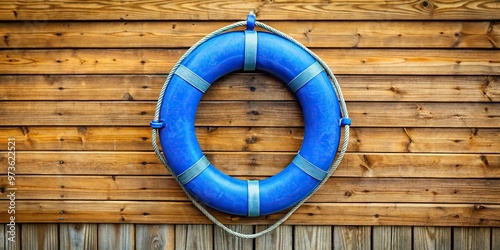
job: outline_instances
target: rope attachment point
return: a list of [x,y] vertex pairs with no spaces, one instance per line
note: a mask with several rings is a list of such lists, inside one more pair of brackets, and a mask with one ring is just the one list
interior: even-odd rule
[[164,127],[165,127],[166,124],[165,121],[160,119],[161,120],[153,120],[150,122],[150,126],[154,129],[160,129]]

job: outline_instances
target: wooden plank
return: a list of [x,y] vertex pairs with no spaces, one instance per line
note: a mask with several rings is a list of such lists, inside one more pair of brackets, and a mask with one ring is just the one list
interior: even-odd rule
[[175,249],[198,249],[202,250],[209,249],[213,249],[214,240],[213,236],[213,225],[175,225]]
[[413,227],[413,249],[417,249],[430,250],[435,249],[452,250],[452,229],[449,227]]
[[[315,53],[325,61],[335,74],[358,74],[377,75],[384,74],[407,75],[500,75],[500,50],[478,50],[462,49],[458,50],[432,49],[428,50],[412,49],[313,49]],[[0,53],[0,74],[56,74],[167,74],[171,68],[186,50],[182,49],[60,49],[51,50],[43,49],[34,50],[29,49],[27,50],[5,50]]]
[[[261,250],[262,249],[266,249],[285,250],[293,248],[293,230],[292,226],[282,225],[269,233],[255,239],[255,249]],[[264,231],[268,226],[256,226],[256,232]]]
[[500,247],[500,228],[491,228],[492,239],[491,249],[499,249]]
[[[0,79],[0,100],[36,101],[107,101],[116,100],[157,101],[158,95],[165,80],[166,76],[162,75],[2,75]],[[500,102],[500,78],[493,76],[378,76],[363,75],[359,76],[337,75],[336,77],[341,87],[343,95],[346,101],[446,102]],[[205,94],[202,100],[221,101],[253,100],[272,101],[296,100],[288,89],[278,80],[266,74],[250,73],[246,74],[229,74],[216,81]]]
[[[402,103],[376,102],[347,102],[349,114],[354,126],[364,127],[456,127],[495,128],[500,122],[500,103],[414,103],[410,102]],[[27,102],[15,101],[2,103],[0,110],[8,119],[0,120],[0,125],[7,126],[55,125],[74,126],[147,126],[155,111],[156,103],[138,101],[116,102],[89,102],[59,101]],[[303,127],[303,116],[299,103],[291,101],[274,102],[266,101],[202,101],[199,105],[196,113],[195,126],[211,126],[215,127],[232,126],[273,127]]]
[[[357,22],[337,21],[333,22],[329,21],[270,21],[265,23],[287,34],[308,47],[341,48],[446,48],[496,48],[500,46],[500,33],[499,24],[491,21],[475,22],[458,21],[454,22],[430,21],[367,21]],[[18,22],[0,23],[0,36],[4,38],[0,48],[114,48],[127,47],[142,48],[146,47],[157,48],[170,48],[189,47],[208,34],[231,23],[226,21],[201,22],[197,21],[139,22],[132,21],[98,22],[48,22],[38,25],[26,22]]]
[[[498,199],[500,192],[500,179],[467,179],[381,178],[347,178],[337,177],[331,179],[307,201],[314,202],[415,202],[426,203],[430,202],[447,203],[486,203],[495,204],[500,203]],[[16,194],[24,199],[41,200],[101,200],[168,201],[186,201],[187,197],[173,178],[169,176],[150,177],[146,176],[64,176],[23,176],[16,177]],[[7,177],[0,177],[0,184],[6,185]],[[7,200],[8,197],[0,197],[1,200]]]
[[29,249],[42,249],[55,250],[59,249],[59,245],[58,224],[23,224],[22,227],[21,237],[22,241],[22,248]]
[[6,233],[6,225],[4,224],[0,224],[0,247],[4,248],[5,249],[6,247],[8,235],[7,237]]
[[[10,225],[9,227],[7,224],[3,224],[5,225],[5,238],[6,236],[5,243],[5,250],[20,250],[22,246],[21,241],[21,224],[19,224],[16,216],[16,223],[14,232],[16,234],[13,240],[9,240],[9,237],[12,236],[8,231],[10,230]],[[7,218],[5,221],[1,221],[4,223],[10,222],[9,218],[10,216],[11,215],[8,216],[4,213]],[[5,207],[9,207],[7,206],[2,206]],[[17,202],[16,200],[16,204],[17,206]]]
[[139,224],[135,225],[136,231],[135,233],[137,249],[154,249],[169,250],[173,250],[175,246],[175,225],[163,224],[157,224],[151,225]]
[[[381,153],[347,153],[333,176],[338,177],[418,177],[441,178],[500,178],[500,170],[494,166],[500,166],[500,154],[453,154]],[[34,175],[169,175],[168,171],[153,152],[112,152],[94,151],[90,152],[80,151],[18,151],[16,161],[16,174]],[[287,166],[295,158],[295,153],[253,152],[209,152],[205,154],[212,164],[222,171],[233,176],[270,176],[276,174]],[[7,174],[7,169],[2,169],[0,174]]]
[[[444,204],[436,203],[426,204],[404,203],[306,203],[293,215],[285,223],[289,225],[387,225],[416,226],[491,226],[496,227],[500,226],[500,206],[488,204],[475,205],[471,204]],[[101,201],[97,207],[95,201],[63,201],[59,200],[47,201],[20,200],[16,205],[17,223],[57,223],[63,221],[67,223],[85,223],[98,221],[102,223],[150,223],[187,224],[212,223],[189,202],[125,201]],[[271,224],[283,216],[283,212],[259,218],[250,218],[233,216],[210,210],[223,224],[233,224],[260,225]],[[0,214],[0,222],[5,223],[7,219],[6,214]],[[0,201],[0,205],[6,205],[6,201]]]
[[[254,249],[254,243],[253,239],[246,239],[234,236],[225,231],[221,228],[215,225],[214,230],[214,249],[219,250],[225,250],[223,249],[230,250],[237,249],[246,250],[250,250]],[[229,228],[237,232],[245,234],[250,234],[254,233],[254,226],[250,225],[228,225]]]
[[491,229],[482,227],[478,228],[468,227],[454,227],[453,230],[453,248],[458,250],[467,249],[490,249],[491,245]]
[[[11,119],[0,120],[0,125],[61,125],[94,126],[147,126],[155,114],[156,103],[139,101],[125,102],[92,102],[52,101],[50,102],[4,102],[0,108],[0,112]],[[202,102],[198,108],[195,125],[200,126],[262,126],[279,127],[287,126],[295,127],[304,125],[298,102],[292,102],[237,102]]]
[[390,226],[378,226],[373,228],[373,232],[372,232],[374,240],[373,241],[373,250],[386,249],[412,249],[412,227]]
[[135,249],[135,224],[98,224],[98,249],[118,249],[131,250]]
[[350,249],[354,250],[363,249],[372,249],[371,244],[371,227],[365,226],[334,226],[334,249]]
[[392,20],[401,19],[408,20],[437,19],[454,20],[481,19],[479,20],[499,19],[498,5],[493,2],[483,0],[433,3],[426,1],[417,4],[412,1],[407,1],[396,4],[380,0],[376,1],[358,1],[354,3],[347,1],[323,2],[316,0],[305,1],[263,2],[255,0],[236,4],[231,1],[224,0],[212,1],[200,1],[189,3],[178,1],[166,3],[158,0],[145,3],[138,1],[132,1],[124,3],[119,1],[97,1],[92,4],[77,1],[69,3],[60,0],[54,1],[49,5],[45,5],[22,2],[16,2],[11,0],[0,8],[0,20],[37,20],[37,24],[41,25],[48,20],[173,20],[243,20],[251,9],[257,14],[259,20],[354,20]]
[[[497,154],[500,143],[500,134],[498,129],[426,128],[351,128],[348,152],[377,152],[394,153],[401,152],[424,153],[464,153]],[[151,129],[147,127],[45,127],[0,127],[0,140],[6,141],[9,137],[16,138],[16,151],[35,150],[50,151],[54,150],[111,151],[151,151]],[[203,152],[228,151],[285,152],[297,152],[300,148],[304,131],[300,128],[286,128],[206,127],[196,127],[196,134]]]
[[98,243],[98,224],[91,224],[87,223],[83,224],[77,223],[65,223],[63,224],[59,224],[59,245],[60,249],[66,249],[70,250],[77,249],[97,249]]
[[332,226],[294,226],[294,249],[316,249],[318,250],[323,249],[327,250],[332,248],[333,239]]

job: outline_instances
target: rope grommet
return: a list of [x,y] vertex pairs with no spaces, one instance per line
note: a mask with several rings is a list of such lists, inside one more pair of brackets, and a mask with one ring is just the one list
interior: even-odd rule
[[160,129],[166,126],[165,121],[161,120],[153,120],[150,122],[150,126],[154,129]]

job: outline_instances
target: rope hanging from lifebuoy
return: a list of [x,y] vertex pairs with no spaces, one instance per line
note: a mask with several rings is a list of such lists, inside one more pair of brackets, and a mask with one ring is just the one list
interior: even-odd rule
[[[322,186],[339,165],[346,150],[350,123],[345,103],[335,76],[321,59],[308,49],[290,37],[256,20],[252,12],[247,16],[247,21],[238,22],[220,29],[210,34],[191,47],[179,60],[171,70],[160,93],[154,119],[151,123],[153,130],[153,147],[158,157],[171,173],[192,201],[210,220],[230,233],[243,238],[256,238],[276,228],[290,216],[317,190]],[[264,180],[241,180],[224,174],[209,162],[201,150],[195,135],[194,122],[197,107],[203,95],[213,82],[222,76],[238,70],[251,71],[265,71],[281,79],[296,96],[302,107],[305,122],[304,137],[300,150],[292,162],[281,172]],[[247,235],[235,232],[222,224],[203,207],[200,202],[208,206],[227,213],[243,216],[257,216],[275,213],[293,207],[283,218],[267,229],[259,233]],[[247,25],[246,30],[226,32],[232,28]],[[163,151],[163,155],[158,148],[156,140],[158,131]],[[341,131],[344,126],[344,139],[338,156]],[[258,32],[253,29],[256,25],[270,32]]]

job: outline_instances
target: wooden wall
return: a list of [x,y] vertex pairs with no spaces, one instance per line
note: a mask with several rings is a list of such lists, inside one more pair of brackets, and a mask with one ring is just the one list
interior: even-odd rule
[[[0,182],[0,223],[10,223],[8,193],[15,188],[16,245],[7,240],[9,227],[0,227],[0,248],[26,249],[43,246],[48,249],[141,248],[276,249],[319,249],[324,248],[385,249],[389,247],[451,249],[500,249],[500,190],[500,3],[493,0],[330,1],[256,0],[240,2],[221,0],[199,1],[61,1],[23,1],[3,0],[0,4]],[[280,228],[271,234],[255,240],[240,240],[223,233],[194,208],[152,152],[150,123],[159,91],[171,67],[185,51],[201,37],[229,23],[244,19],[251,9],[258,19],[294,37],[322,57],[338,77],[353,122],[347,155],[332,179]],[[301,110],[294,97],[275,79],[265,74],[230,74],[214,84],[204,97],[197,114],[196,126],[199,142],[212,163],[227,173],[243,178],[272,176],[289,163],[300,146],[303,135]],[[244,233],[260,230],[283,215],[278,214],[255,219],[242,218],[214,212],[219,219]],[[7,138],[15,138],[16,162],[14,187],[8,183]]]

